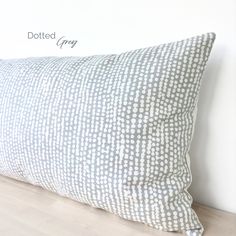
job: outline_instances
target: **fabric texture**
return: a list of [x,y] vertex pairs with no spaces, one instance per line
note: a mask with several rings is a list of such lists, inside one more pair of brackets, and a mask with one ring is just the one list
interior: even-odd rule
[[141,222],[161,230],[170,231],[185,231],[190,235],[201,235],[202,226],[191,207],[192,199],[187,190],[191,182],[188,154],[192,137],[197,103],[202,75],[215,38],[214,33],[208,33],[184,40],[131,51],[117,55],[107,55],[83,57],[50,57],[0,60],[0,174],[31,183],[73,199],[114,213],[126,219]]

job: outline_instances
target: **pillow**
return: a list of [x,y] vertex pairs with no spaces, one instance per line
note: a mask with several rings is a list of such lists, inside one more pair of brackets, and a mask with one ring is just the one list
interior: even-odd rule
[[115,55],[106,55],[83,57],[50,57],[0,60],[0,174],[33,184],[89,205],[109,211],[129,220],[141,222],[163,231],[183,231],[190,235],[200,235],[203,229],[191,206],[192,198],[187,191],[191,181],[188,153],[193,133],[196,108],[202,76],[215,36],[212,32],[180,41],[131,51]]

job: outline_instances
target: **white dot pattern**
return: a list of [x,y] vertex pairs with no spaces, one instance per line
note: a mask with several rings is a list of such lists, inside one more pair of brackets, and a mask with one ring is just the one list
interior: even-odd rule
[[203,228],[191,207],[192,199],[187,190],[191,182],[191,175],[187,158],[193,131],[196,107],[202,75],[215,37],[213,33],[203,35],[172,43],[132,51],[116,55],[111,55],[84,57],[54,57],[0,60],[0,174],[8,176],[37,185],[65,196],[114,213],[126,219],[141,222],[159,229],[169,231],[188,231],[199,236]]

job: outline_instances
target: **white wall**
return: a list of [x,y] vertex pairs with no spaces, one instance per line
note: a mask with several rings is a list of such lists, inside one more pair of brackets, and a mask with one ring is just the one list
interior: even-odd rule
[[[163,1],[159,0],[102,0],[98,1],[94,0],[42,0],[38,1],[28,0],[1,1],[0,12],[0,57],[4,58],[55,55],[84,55],[114,53],[180,39],[210,31],[216,32],[217,38],[204,77],[199,104],[199,111],[191,153],[193,180],[191,191],[195,200],[215,207],[236,213],[236,0],[167,0]],[[78,45],[73,49],[60,49],[55,46],[55,40],[27,40],[27,31],[40,32],[55,32],[61,36],[65,35],[69,38],[78,40]]]

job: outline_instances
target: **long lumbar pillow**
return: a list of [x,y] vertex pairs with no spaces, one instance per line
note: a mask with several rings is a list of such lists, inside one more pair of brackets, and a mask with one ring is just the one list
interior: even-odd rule
[[0,174],[37,185],[65,196],[114,213],[126,219],[141,222],[161,230],[170,231],[183,231],[190,235],[201,235],[203,228],[191,207],[192,199],[187,190],[191,182],[188,154],[193,133],[197,102],[202,75],[215,38],[214,33],[208,33],[185,40],[127,52],[117,55],[107,55],[84,57],[54,57],[0,60]]

